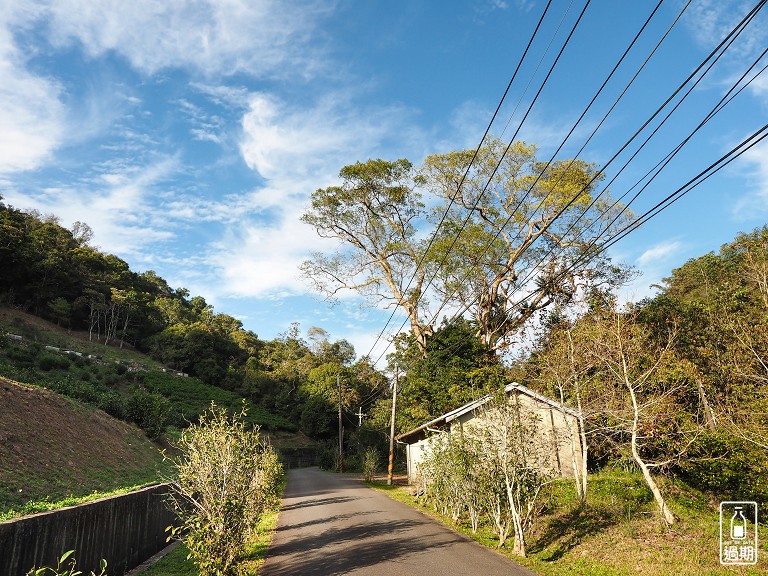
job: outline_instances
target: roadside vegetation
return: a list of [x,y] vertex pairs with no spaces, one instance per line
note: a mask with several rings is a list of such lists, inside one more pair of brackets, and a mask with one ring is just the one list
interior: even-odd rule
[[[710,566],[708,557],[699,563],[673,542],[706,539],[713,503],[723,500],[768,501],[768,225],[739,235],[719,250],[691,260],[662,280],[654,297],[621,306],[617,295],[635,273],[630,267],[610,261],[600,244],[632,221],[632,215],[602,187],[599,167],[577,160],[539,161],[535,146],[517,142],[503,155],[504,144],[491,138],[480,148],[430,156],[418,167],[405,159],[358,162],[341,168],[338,185],[316,189],[302,220],[335,245],[302,264],[306,280],[331,300],[350,290],[374,305],[402,309],[411,329],[396,336],[386,361],[399,386],[395,431],[401,434],[515,380],[572,408],[580,427],[563,440],[578,443],[584,456],[569,483],[515,473],[515,462],[501,463],[510,518],[491,517],[497,543],[511,537],[514,552],[550,567],[583,551],[582,568],[596,574],[613,574],[607,551],[615,548],[630,561],[629,537],[622,539],[615,531],[626,525],[642,550],[654,548],[659,558],[686,557],[683,568]],[[135,272],[127,263],[90,245],[91,231],[83,222],[64,229],[56,218],[0,205],[0,375],[48,388],[138,426],[152,439],[183,438],[187,427],[196,428],[211,401],[232,412],[247,407],[246,421],[270,431],[299,432],[317,442],[316,462],[329,469],[373,471],[385,462],[394,384],[368,357],[358,358],[350,342],[333,339],[323,328],[292,325],[278,337],[267,341],[183,288],[173,288],[153,271]],[[434,493],[449,472],[436,469],[424,490],[438,510],[451,510]],[[484,524],[474,511],[459,509],[450,514],[461,522],[468,511],[470,524]],[[337,448],[339,402],[343,426],[343,460]],[[0,487],[7,502],[21,504],[5,484]],[[512,501],[530,489],[539,497]],[[475,446],[459,457],[472,459],[478,452]],[[574,496],[556,496],[566,484]],[[7,446],[19,444],[11,429]],[[582,540],[599,549],[589,553]],[[451,318],[447,310],[465,311]]]
[[262,438],[257,427],[248,426],[245,421],[246,410],[230,416],[225,410],[212,404],[209,411],[202,416],[199,423],[191,426],[182,433],[176,445],[178,453],[173,459],[175,473],[169,503],[179,519],[179,523],[169,528],[169,536],[180,539],[201,576],[226,576],[248,570],[264,552],[264,541],[258,537],[264,530],[264,521],[269,522],[279,504],[283,485],[283,469],[276,453]]
[[[571,480],[559,479],[550,484],[539,497],[539,518],[527,537],[527,557],[520,557],[509,544],[500,548],[495,526],[488,522],[481,522],[475,532],[467,515],[454,520],[450,511],[446,514],[436,511],[429,500],[414,496],[412,487],[388,486],[382,481],[375,481],[371,486],[395,499],[418,509],[482,544],[498,551],[543,576],[709,576],[728,574],[759,575],[765,573],[762,566],[723,567],[719,563],[719,533],[718,500],[677,480],[661,480],[662,487],[669,496],[669,506],[679,521],[673,528],[668,527],[658,515],[653,497],[639,471],[610,467],[589,476],[590,492],[588,502],[582,505]],[[768,545],[760,542],[760,556],[768,555]]]

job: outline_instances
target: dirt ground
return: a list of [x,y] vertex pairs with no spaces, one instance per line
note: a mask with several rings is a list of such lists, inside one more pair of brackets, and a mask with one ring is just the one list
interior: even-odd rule
[[0,484],[0,506],[20,505],[27,501],[47,496],[53,499],[71,495],[78,496],[87,494],[95,490],[111,490],[153,476],[157,467],[162,461],[162,455],[138,428],[110,417],[102,412],[75,402],[46,390],[24,385],[0,378]]

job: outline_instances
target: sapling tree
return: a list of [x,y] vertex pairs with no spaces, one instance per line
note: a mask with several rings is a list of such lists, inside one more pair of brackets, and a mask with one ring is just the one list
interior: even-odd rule
[[432,439],[429,454],[420,467],[425,493],[437,510],[450,515],[457,521],[465,513],[474,531],[484,518],[491,526],[498,538],[499,546],[503,546],[511,533],[514,537],[513,552],[526,556],[526,535],[532,528],[539,510],[537,499],[543,488],[551,479],[554,473],[546,443],[535,414],[518,405],[515,398],[500,393],[489,398],[477,411],[478,418],[452,430],[450,438],[446,433]]
[[210,411],[202,416],[199,423],[191,426],[184,431],[178,443],[180,454],[174,461],[179,476],[170,495],[170,503],[180,520],[180,525],[171,529],[172,534],[180,537],[190,550],[190,555],[199,568],[201,576],[230,576],[235,573],[237,564],[244,551],[245,545],[264,511],[278,501],[282,467],[274,450],[261,439],[258,426],[251,428],[244,422],[245,408],[238,414],[230,416],[212,403]]
[[499,392],[480,408],[482,423],[468,428],[465,433],[476,445],[476,449],[495,471],[498,479],[495,486],[491,485],[489,489],[498,489],[499,484],[505,496],[514,539],[512,551],[521,556],[526,556],[526,535],[533,526],[539,510],[537,501],[543,487],[552,480],[554,473],[549,451],[536,413],[520,405],[518,396]]
[[654,342],[647,327],[640,325],[633,314],[623,314],[617,311],[607,315],[589,345],[604,379],[605,412],[616,424],[616,432],[620,437],[627,438],[632,459],[641,471],[645,481],[653,495],[660,514],[665,523],[670,526],[676,521],[652,472],[679,459],[685,449],[676,448],[672,453],[663,455],[649,448],[667,422],[673,429],[666,433],[674,432],[682,438],[693,431],[684,430],[685,423],[676,421],[676,407],[674,401],[675,386],[664,378],[665,367],[672,361],[675,332],[674,326],[670,326],[666,338],[660,342]]

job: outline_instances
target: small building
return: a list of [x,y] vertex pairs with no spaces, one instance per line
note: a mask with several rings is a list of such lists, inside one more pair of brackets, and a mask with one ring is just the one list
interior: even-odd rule
[[[535,436],[549,453],[549,463],[553,472],[564,477],[574,477],[574,466],[582,467],[582,462],[579,419],[573,409],[517,383],[511,383],[504,388],[510,402],[515,402],[519,409],[533,416],[537,423]],[[483,426],[483,412],[479,409],[491,400],[490,395],[460,407],[396,437],[397,441],[406,445],[408,479],[413,485],[417,480],[419,466],[430,450],[430,439],[436,434],[458,434],[466,427]]]

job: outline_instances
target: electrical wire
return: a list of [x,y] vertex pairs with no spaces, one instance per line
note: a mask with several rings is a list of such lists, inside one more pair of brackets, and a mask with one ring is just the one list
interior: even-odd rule
[[[661,0],[656,6],[639,30],[580,116],[571,128],[566,136],[512,210],[492,241],[485,247],[484,256],[492,243],[498,238],[502,229],[506,227],[555,158],[571,136],[631,50],[660,7],[664,0]],[[576,154],[577,158],[592,139],[621,100],[663,42],[689,5],[692,0],[688,0],[681,11],[627,84]],[[541,202],[543,204],[561,180],[562,175],[553,185]],[[521,226],[512,242],[513,243],[520,238],[519,230],[525,226]],[[431,323],[437,322],[437,314],[432,318]],[[486,183],[486,189],[490,184],[493,174]],[[575,161],[575,157],[566,168],[566,171]],[[528,226],[533,218],[533,213],[527,222]],[[476,209],[477,201],[472,209]],[[469,214],[465,222],[470,218]],[[499,162],[503,161],[503,157]],[[457,235],[457,239],[461,232]]]
[[[702,68],[712,57],[715,54],[724,46],[726,51],[730,47],[735,39],[743,30],[756,14],[765,2],[759,2],[730,33],[712,52],[702,63],[686,80],[660,108],[629,141],[633,140],[653,119],[682,89]],[[747,85],[743,86],[729,98],[728,96],[748,73],[752,69],[754,68],[765,53],[765,51],[755,62],[750,69],[746,71],[733,87],[721,100],[689,137],[680,144],[672,154],[676,153],[692,136],[699,128],[705,124],[716,114],[738,95]],[[469,306],[465,306],[462,311],[454,315],[453,319],[457,318],[459,315],[463,315],[471,306],[472,302]],[[695,82],[698,83],[705,74],[714,66],[714,61],[706,70],[702,76]],[[691,87],[681,100],[675,107],[673,111],[679,106],[682,101],[691,91],[694,87]],[[646,221],[663,209],[657,205],[657,212],[647,217]],[[675,202],[681,196],[690,191],[687,190],[670,202],[670,204]],[[765,67],[752,78],[747,84],[751,83],[765,68]],[[716,62],[724,52],[724,50],[716,57],[715,62]],[[671,113],[662,121],[662,125],[671,114]],[[660,128],[661,124],[655,129],[654,134]],[[629,142],[621,149],[625,149],[629,143]],[[622,237],[629,233],[627,230]],[[666,157],[671,160],[670,154]],[[646,141],[643,145],[647,144],[648,138]],[[617,153],[612,160],[619,154]],[[637,224],[638,227],[642,222]],[[637,228],[633,228],[629,231],[636,229]],[[664,165],[668,164],[668,161],[664,164]],[[650,180],[646,185],[646,187],[650,182]],[[618,237],[614,242],[618,241]],[[660,164],[664,162],[663,159]],[[644,176],[641,181],[646,177]],[[382,354],[379,359],[384,355]],[[521,283],[522,286],[525,283]],[[637,153],[635,153],[634,158]],[[709,177],[708,175],[705,179]]]
[[[724,52],[723,47],[727,49],[755,16],[759,10],[765,4],[765,0],[761,0],[702,62],[640,128],[632,136],[622,147],[582,188],[550,221],[547,228],[558,218],[583,194],[600,175],[663,110],[704,67],[717,54],[716,62]],[[671,116],[670,112],[625,164],[621,169],[619,173],[625,169],[628,164],[650,140]],[[510,296],[519,291],[538,270],[538,265],[535,265]],[[672,110],[673,113],[708,71],[713,67],[714,61],[705,71]],[[500,230],[507,226],[515,213],[511,213],[505,221]],[[485,254],[492,244],[499,236],[500,232],[486,245]],[[462,315],[479,299],[475,300],[463,308]],[[585,210],[582,215],[597,201],[599,194]],[[540,261],[540,263],[547,259],[551,254],[551,249]],[[618,175],[613,178],[612,183]],[[454,315],[453,320],[458,316]]]
[[[501,158],[494,169],[489,181],[491,180],[500,166],[503,159],[513,144],[515,139],[521,129],[523,124],[531,112],[534,105],[555,68],[568,44],[591,2],[591,0],[587,0],[584,7],[578,17],[563,45],[548,72],[537,92],[526,113],[510,141]],[[461,232],[468,222],[470,214],[464,222],[459,232],[449,247],[448,252],[452,250],[456,243]],[[391,343],[386,346],[384,351],[378,358],[374,364],[378,363],[391,345]],[[396,332],[401,332],[408,320],[408,318],[406,318]],[[374,345],[379,342],[381,337],[386,328],[386,324],[384,329],[377,338]],[[417,299],[417,306],[420,298],[428,288],[430,281],[425,289],[421,293]],[[472,166],[469,165],[461,182],[463,183],[467,173]],[[450,203],[452,203],[460,190],[459,186]],[[444,214],[442,222],[448,214],[448,209]],[[393,310],[390,320],[394,315],[395,311]],[[476,155],[482,144],[477,148]],[[437,229],[432,238],[436,237]],[[482,198],[479,195],[477,202]],[[373,350],[372,346],[369,356]],[[486,192],[484,188],[483,193]],[[387,325],[390,324],[388,320]]]
[[[458,193],[488,134],[504,102],[534,40],[548,11],[553,0],[549,0],[537,24],[505,90],[492,116],[465,172],[457,186],[457,190],[451,198],[449,205],[434,231],[421,257],[417,262],[414,273],[407,284],[404,293],[407,293],[415,277],[436,237],[440,227],[443,223]],[[366,356],[370,356],[394,317],[397,310],[396,306],[376,339],[369,352]]]
[[[743,86],[737,90],[736,89],[742,81],[759,63],[768,51],[768,47],[757,58],[698,125],[689,134],[686,138],[653,167],[649,170],[631,187],[602,212],[601,216],[608,214],[613,209],[633,190],[647,178],[648,180],[623,208],[628,208],[651,183],[693,137],[704,126],[762,73],[768,66],[764,67]],[[599,194],[592,201],[582,213],[569,227],[563,234],[566,235],[587,211],[595,204],[597,200],[618,177],[639,152],[650,140],[683,101],[693,90],[726,51],[722,51],[688,90],[684,96],[666,116],[662,122],[643,143]],[[537,271],[538,265],[533,268],[520,284],[522,287]],[[611,221],[605,226],[605,230],[609,230],[619,217],[621,213],[617,213]],[[539,262],[542,263],[552,255],[552,247]],[[724,50],[728,49],[739,35],[737,34],[730,41]],[[514,295],[518,290],[516,289],[510,296]]]

